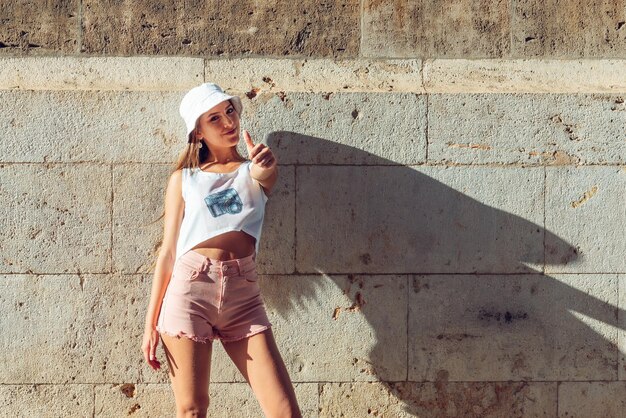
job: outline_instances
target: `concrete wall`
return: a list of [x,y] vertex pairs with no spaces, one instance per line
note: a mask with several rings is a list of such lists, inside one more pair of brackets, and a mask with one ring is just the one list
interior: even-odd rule
[[[0,6],[0,197],[1,201],[0,282],[0,415],[27,417],[173,417],[174,401],[165,367],[155,374],[142,360],[140,345],[152,277],[150,270],[162,232],[161,213],[165,186],[172,162],[186,143],[177,105],[187,89],[210,80],[243,97],[243,127],[277,154],[281,177],[269,200],[258,262],[263,296],[305,417],[451,417],[618,417],[626,407],[626,195],[626,32],[623,0],[579,4],[553,1],[471,1],[217,2],[74,2],[3,2]],[[263,416],[253,394],[219,344],[214,345],[210,416]]]

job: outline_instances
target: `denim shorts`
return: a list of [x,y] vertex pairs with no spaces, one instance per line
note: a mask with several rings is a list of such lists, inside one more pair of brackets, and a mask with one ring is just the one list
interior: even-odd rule
[[266,330],[272,326],[268,318],[258,282],[258,275],[256,271],[256,252],[243,258],[227,260],[219,260],[208,258],[190,249],[175,262],[172,274],[163,299],[156,328],[160,333],[178,337],[183,336],[199,342],[212,341],[218,339],[223,342],[236,341]]

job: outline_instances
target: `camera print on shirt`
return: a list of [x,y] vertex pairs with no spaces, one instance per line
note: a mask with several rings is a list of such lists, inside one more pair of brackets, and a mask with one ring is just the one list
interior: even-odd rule
[[231,188],[212,194],[208,195],[204,200],[212,216],[217,217],[226,214],[236,214],[241,212],[243,207],[242,201],[236,190],[232,188]]

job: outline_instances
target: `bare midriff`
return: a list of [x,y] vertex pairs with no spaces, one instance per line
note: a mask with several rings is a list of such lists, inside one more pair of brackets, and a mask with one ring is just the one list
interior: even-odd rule
[[208,258],[220,260],[228,260],[245,257],[250,255],[254,252],[256,240],[250,235],[242,231],[229,231],[206,240],[196,245],[192,250],[201,254]]

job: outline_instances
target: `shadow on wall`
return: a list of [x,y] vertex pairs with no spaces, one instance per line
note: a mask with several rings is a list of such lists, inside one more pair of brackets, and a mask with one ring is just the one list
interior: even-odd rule
[[[502,389],[497,402],[515,407],[529,388],[525,381],[599,380],[617,379],[617,328],[618,308],[606,300],[617,285],[617,274],[597,276],[562,274],[552,277],[543,273],[545,266],[563,266],[583,260],[576,247],[544,229],[544,167],[405,167],[357,149],[315,137],[284,131],[271,133],[266,141],[280,159],[283,153],[297,165],[299,155],[308,155],[307,161],[296,168],[296,266],[298,273],[292,283],[263,281],[264,298],[269,309],[307,328],[307,332],[293,337],[299,343],[285,349],[285,360],[294,370],[294,381],[315,379],[350,382],[380,381],[403,403],[406,413],[419,414],[431,411],[435,404],[446,410],[449,401],[460,411],[484,400],[472,398],[473,391],[449,391],[447,381],[477,382],[518,381],[517,385]],[[347,164],[367,163],[357,167],[346,165],[305,165],[311,161],[343,161]],[[606,331],[602,335],[575,313],[599,323]],[[428,395],[418,382],[435,382]],[[611,341],[605,337],[610,328]]]

